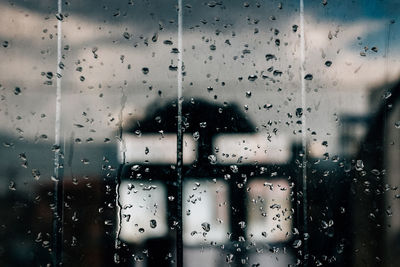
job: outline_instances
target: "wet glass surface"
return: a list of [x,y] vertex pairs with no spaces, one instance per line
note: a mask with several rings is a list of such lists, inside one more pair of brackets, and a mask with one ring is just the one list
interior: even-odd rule
[[399,259],[400,209],[399,176],[400,109],[399,20],[400,4],[396,1],[271,1],[190,1],[132,0],[120,1],[25,1],[0,1],[0,178],[0,266],[355,266],[395,266]]

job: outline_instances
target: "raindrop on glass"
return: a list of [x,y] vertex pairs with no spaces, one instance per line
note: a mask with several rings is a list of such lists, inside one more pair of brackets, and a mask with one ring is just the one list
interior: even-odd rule
[[149,73],[149,68],[145,67],[142,68],[142,73],[146,75]]
[[209,232],[210,230],[210,224],[206,222],[203,222],[201,225],[203,229],[205,232]]
[[298,239],[294,241],[292,245],[294,248],[298,248],[302,245],[302,241],[299,239]]
[[306,80],[312,80],[313,79],[313,75],[311,74],[306,74],[304,78]]
[[157,226],[157,221],[153,219],[151,220],[150,221],[150,227],[152,228],[156,228]]
[[217,159],[215,155],[210,155],[209,154],[208,159],[210,163],[210,164],[215,165],[217,163]]

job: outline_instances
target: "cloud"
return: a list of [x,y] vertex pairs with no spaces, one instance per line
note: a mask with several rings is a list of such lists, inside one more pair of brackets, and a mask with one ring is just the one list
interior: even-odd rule
[[[71,46],[69,51],[63,49],[65,69],[62,77],[63,99],[63,122],[66,128],[83,119],[82,112],[92,113],[94,122],[80,132],[94,127],[97,131],[84,133],[99,137],[111,134],[116,128],[123,90],[128,99],[124,117],[131,117],[127,113],[143,116],[142,110],[158,96],[158,90],[162,90],[162,97],[174,97],[176,93],[176,71],[169,70],[169,65],[176,65],[177,54],[170,53],[176,47],[177,33],[169,30],[159,33],[157,42],[151,42],[151,36],[158,30],[141,32],[140,25],[109,23],[102,23],[81,14],[72,13],[63,23],[63,44]],[[268,18],[259,22],[257,26],[248,22],[245,17],[217,34],[210,21],[205,28],[189,28],[193,23],[184,25],[183,43],[184,47],[183,56],[186,74],[184,84],[184,95],[211,98],[217,94],[220,101],[235,101],[242,105],[248,104],[253,112],[248,113],[260,124],[266,120],[265,114],[256,108],[268,102],[281,109],[281,113],[269,113],[270,118],[279,118],[297,107],[300,84],[299,31],[293,32],[292,25],[299,24],[298,12],[272,23]],[[307,103],[319,106],[319,112],[314,112],[317,119],[309,123],[330,131],[337,126],[324,115],[339,112],[366,112],[368,88],[387,79],[398,79],[400,66],[395,64],[399,57],[398,51],[391,51],[388,60],[384,56],[384,49],[380,47],[377,53],[367,50],[365,58],[359,54],[364,46],[358,45],[357,37],[362,35],[364,44],[382,43],[381,37],[385,26],[384,21],[364,18],[353,22],[318,18],[309,13],[305,18],[306,46],[306,72],[313,74],[314,79],[308,83]],[[2,92],[8,105],[8,115],[2,115],[3,128],[15,133],[15,127],[22,123],[25,128],[26,136],[35,136],[39,130],[49,132],[49,139],[53,130],[55,93],[54,86],[42,85],[47,79],[39,73],[43,71],[56,71],[56,16],[0,3],[0,37],[10,41],[10,48],[1,49],[0,79],[2,84],[7,90]],[[33,116],[30,121],[19,122],[14,120],[19,113],[29,117],[32,111],[47,114],[47,119],[37,126],[37,118]],[[13,96],[13,86],[21,86],[23,95]],[[128,40],[122,35],[126,31],[136,34]],[[257,75],[258,79],[254,82],[247,81],[248,75]],[[276,59],[266,61],[265,54],[275,54]],[[252,90],[253,97],[245,98],[245,90]],[[151,71],[146,75],[142,73],[142,67],[148,67]],[[165,39],[173,40],[173,45],[162,44]],[[324,64],[327,59],[333,62],[329,68]],[[207,86],[215,87],[212,93],[206,90]],[[36,100],[40,105],[34,106],[28,104]],[[97,56],[95,60],[92,50],[95,46]],[[280,46],[276,46],[275,39],[280,39]],[[375,33],[379,37],[365,37]],[[80,81],[80,76],[85,76],[85,82]],[[210,49],[210,45],[215,45],[216,50]],[[274,70],[283,72],[274,75]],[[318,93],[313,93],[315,88],[319,89]],[[283,88],[282,92],[277,92],[278,88]],[[240,83],[238,77],[244,77]],[[274,29],[280,30],[276,35]]]

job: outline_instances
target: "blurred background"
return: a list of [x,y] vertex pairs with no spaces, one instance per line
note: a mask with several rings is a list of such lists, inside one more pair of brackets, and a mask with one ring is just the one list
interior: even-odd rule
[[[183,266],[397,266],[400,253],[400,169],[400,83],[399,20],[400,4],[397,0],[309,1],[187,1],[136,0],[110,1],[0,0],[0,266],[178,266],[180,228],[183,245]],[[178,92],[181,88],[183,97],[178,102]],[[178,122],[182,128],[182,135],[178,134]],[[182,156],[178,153],[177,146],[182,146]],[[178,179],[180,175],[183,181],[181,189]],[[178,198],[182,189],[182,204]]]

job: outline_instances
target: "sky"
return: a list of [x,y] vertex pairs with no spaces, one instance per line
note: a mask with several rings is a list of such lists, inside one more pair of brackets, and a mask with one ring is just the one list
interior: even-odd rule
[[[145,117],[145,109],[155,101],[164,101],[175,98],[177,93],[177,72],[168,69],[177,65],[177,54],[172,52],[177,46],[177,1],[135,1],[133,5],[126,1],[71,1],[63,5],[62,38],[63,69],[61,78],[62,98],[62,134],[65,139],[75,136],[82,139],[93,138],[95,143],[103,143],[105,137],[114,141],[121,117],[124,122]],[[300,29],[293,31],[293,25],[300,25],[299,2],[261,1],[221,1],[183,1],[183,56],[184,68],[183,97],[205,98],[210,101],[238,103],[250,119],[266,134],[274,129],[262,126],[272,120],[281,135],[286,136],[290,142],[299,140],[299,125],[290,117],[301,105],[300,48]],[[399,78],[400,70],[398,46],[400,29],[397,15],[400,8],[397,1],[330,1],[325,5],[320,1],[305,1],[305,72],[314,78],[306,81],[306,106],[311,110],[306,113],[309,142],[314,143],[329,142],[328,150],[337,154],[340,129],[340,117],[348,114],[366,116],[371,112],[369,94],[371,89]],[[1,131],[14,141],[21,135],[29,142],[54,142],[57,51],[57,8],[54,1],[0,1],[0,85],[0,113]],[[273,104],[269,111],[261,108],[266,104]],[[266,60],[265,54],[275,55],[274,59]],[[247,78],[253,75],[258,76],[254,82]],[[149,68],[148,74],[143,74],[142,68]],[[331,67],[326,67],[327,61],[331,61]],[[309,136],[313,130],[317,136]],[[251,92],[251,97],[246,96],[246,92]]]

